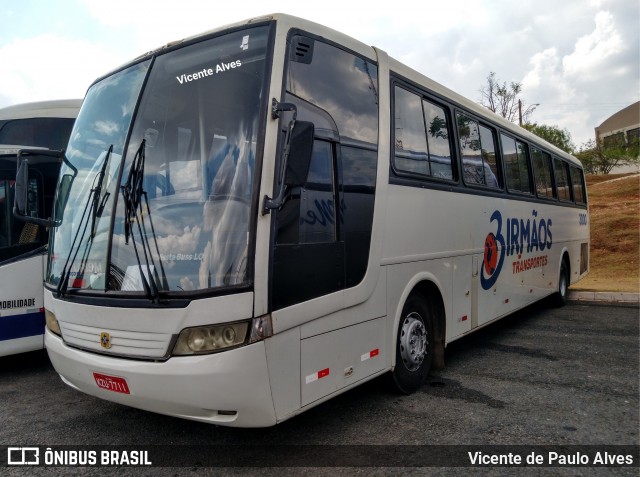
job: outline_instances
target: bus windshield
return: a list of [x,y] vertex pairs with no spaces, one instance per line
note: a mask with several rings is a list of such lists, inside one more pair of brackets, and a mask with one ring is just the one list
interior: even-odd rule
[[183,292],[247,284],[247,261],[256,153],[266,64],[269,27],[259,26],[228,33],[158,55],[105,78],[90,88],[72,134],[57,193],[69,193],[68,200],[55,200],[67,206],[54,212],[54,219],[60,223],[53,235],[46,282],[60,290],[77,289],[125,292],[150,295],[162,292]]

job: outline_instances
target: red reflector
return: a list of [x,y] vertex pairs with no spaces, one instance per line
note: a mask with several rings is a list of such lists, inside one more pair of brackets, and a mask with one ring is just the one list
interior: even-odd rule
[[318,379],[328,376],[330,373],[330,368],[328,368],[318,371]]
[[468,317],[469,316],[466,315],[462,316],[461,321],[467,321]]
[[504,302],[505,304],[509,303],[509,299],[505,299]]
[[38,309],[40,310],[39,311],[42,313],[44,313],[45,309],[46,308],[42,307]]
[[379,353],[379,349],[375,349],[370,352],[370,356],[371,358],[377,356]]
[[121,393],[126,394],[130,394],[128,386],[124,378],[111,376],[106,375],[94,372],[93,374],[96,384],[101,388],[107,390]]

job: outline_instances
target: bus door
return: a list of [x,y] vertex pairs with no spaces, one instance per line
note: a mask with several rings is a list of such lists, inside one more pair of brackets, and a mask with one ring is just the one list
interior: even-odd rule
[[[285,102],[296,105],[297,120],[313,123],[315,134],[312,157],[305,185],[291,189],[283,206],[275,212],[275,229],[271,272],[270,307],[273,312],[301,303],[313,300],[315,306],[306,308],[309,320],[300,326],[300,399],[303,406],[381,370],[385,362],[384,319],[375,307],[353,311],[342,310],[344,296],[341,291],[358,285],[365,275],[369,259],[376,182],[378,129],[377,66],[369,60],[317,38],[298,33],[291,35],[287,68]],[[325,316],[313,316],[313,310],[337,310]],[[280,121],[283,126],[287,125],[292,113],[286,113]]]
[[[43,348],[44,319],[43,304],[43,286],[42,282],[45,252],[46,234],[41,226],[20,221],[14,218],[12,213],[15,190],[15,160],[12,168],[8,167],[0,169],[0,356]],[[30,215],[40,217],[44,204],[42,194],[42,176],[36,171],[32,171],[29,181],[28,198],[28,211]]]

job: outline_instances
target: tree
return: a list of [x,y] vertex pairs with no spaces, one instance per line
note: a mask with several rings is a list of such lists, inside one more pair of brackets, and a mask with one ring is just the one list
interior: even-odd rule
[[575,149],[575,145],[572,143],[571,134],[566,128],[562,129],[556,125],[550,126],[533,123],[523,124],[523,127],[534,134],[559,148],[568,153],[573,153]]
[[575,156],[582,162],[585,172],[592,174],[606,174],[610,173],[612,169],[618,166],[640,164],[640,148],[637,141],[629,144],[619,144],[605,147],[601,141],[595,141],[592,139],[582,145]]
[[536,104],[525,107],[524,102],[518,97],[522,91],[522,84],[517,82],[510,82],[508,86],[506,82],[501,82],[496,77],[496,72],[490,72],[486,79],[488,83],[480,88],[481,98],[480,103],[495,113],[500,115],[510,121],[513,122],[519,121],[520,126],[526,122],[537,106]]

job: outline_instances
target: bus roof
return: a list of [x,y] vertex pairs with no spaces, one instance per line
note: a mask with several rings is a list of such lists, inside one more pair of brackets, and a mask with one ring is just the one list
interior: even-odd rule
[[17,119],[23,119],[39,117],[76,118],[79,110],[82,103],[82,99],[65,99],[63,100],[53,100],[33,102],[18,104],[10,106],[4,108],[0,108],[0,120]]
[[[357,53],[376,61],[380,53],[386,57],[384,50],[364,43],[341,32],[306,19],[282,13],[273,13],[225,25],[182,39],[170,42],[161,47],[146,53],[97,79],[97,81],[144,58],[158,53],[163,50],[169,50],[230,28],[236,28],[262,22],[275,21],[284,25],[284,29],[299,28],[320,36],[329,38],[342,44]],[[491,122],[505,130],[520,136],[577,165],[581,165],[578,159],[536,135],[493,112],[481,105],[449,89],[410,67],[393,58],[389,57],[389,67],[391,71],[429,89],[487,121]]]

